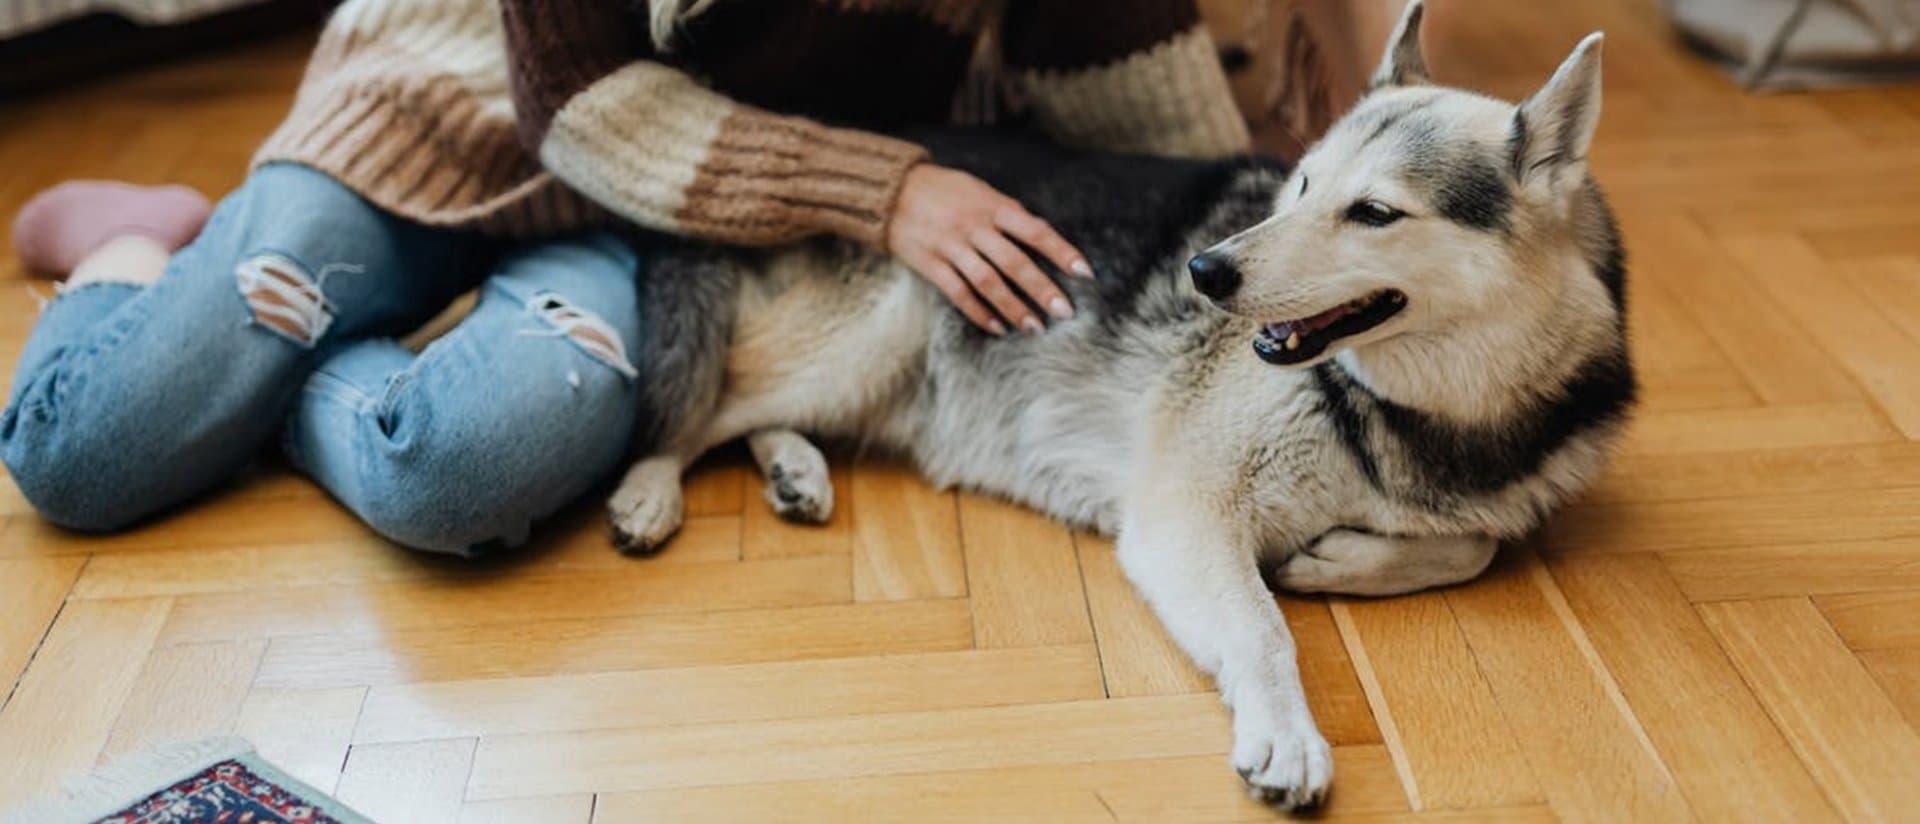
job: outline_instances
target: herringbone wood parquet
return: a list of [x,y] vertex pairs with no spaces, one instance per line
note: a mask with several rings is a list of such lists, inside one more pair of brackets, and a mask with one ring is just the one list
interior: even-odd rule
[[[707,462],[692,480],[686,533],[657,561],[633,562],[611,552],[592,506],[570,516],[524,557],[484,567],[424,559],[379,542],[305,481],[273,468],[184,513],[120,537],[82,538],[45,526],[8,486],[0,505],[0,806],[152,741],[238,731],[292,771],[386,821],[1074,820],[1267,820],[1227,768],[1224,711],[1124,583],[1108,544],[984,498],[939,493],[883,462],[842,466],[840,511],[827,529],[789,528],[763,511],[752,475],[738,454]],[[1915,821],[1920,808],[1920,258],[1920,88],[1749,97],[1676,49],[1646,0],[1573,4],[1436,0],[1430,54],[1442,78],[1512,97],[1530,90],[1585,30],[1607,29],[1607,111],[1593,165],[1618,205],[1634,260],[1631,310],[1647,405],[1617,466],[1597,489],[1470,586],[1387,601],[1285,598],[1313,703],[1339,759],[1334,819]],[[72,175],[179,181],[223,192],[289,100],[306,42],[296,37],[0,110],[0,214],[37,189]],[[34,300],[8,252],[0,256],[0,362],[11,365],[32,322]]]

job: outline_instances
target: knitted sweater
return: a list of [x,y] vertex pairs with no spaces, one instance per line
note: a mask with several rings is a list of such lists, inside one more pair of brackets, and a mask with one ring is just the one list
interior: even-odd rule
[[381,207],[419,222],[517,235],[549,234],[620,220],[671,233],[740,244],[771,244],[827,232],[879,247],[905,171],[926,156],[918,146],[882,135],[888,129],[947,120],[983,34],[996,34],[1011,84],[1040,126],[1062,142],[1104,149],[1180,155],[1216,155],[1246,150],[1248,137],[1191,0],[951,0],[720,0],[690,16],[670,8],[671,29],[658,32],[632,0],[347,0],[322,35],[289,117],[256,155],[256,162],[293,161],[321,168]]

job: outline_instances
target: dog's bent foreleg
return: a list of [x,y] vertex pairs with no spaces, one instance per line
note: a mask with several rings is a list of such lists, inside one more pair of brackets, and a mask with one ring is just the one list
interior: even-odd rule
[[1317,729],[1306,702],[1290,630],[1258,571],[1253,542],[1231,526],[1245,521],[1169,490],[1168,484],[1159,484],[1130,505],[1117,544],[1118,557],[1130,580],[1141,591],[1175,639],[1201,667],[1212,672],[1233,716],[1232,764],[1256,797],[1283,810],[1318,805],[1332,778],[1332,758],[1328,745]]
[[754,431],[748,438],[749,447],[765,479],[764,495],[767,502],[781,518],[796,522],[820,524],[830,519],[834,502],[834,492],[825,458],[818,448],[799,433],[789,429],[777,428]]
[[1396,595],[1463,582],[1479,575],[1490,563],[1498,547],[1493,539],[1480,536],[1418,537],[1389,536],[1335,529],[1314,544],[1290,556],[1275,569],[1274,582],[1282,588],[1299,592],[1321,592],[1368,596]]

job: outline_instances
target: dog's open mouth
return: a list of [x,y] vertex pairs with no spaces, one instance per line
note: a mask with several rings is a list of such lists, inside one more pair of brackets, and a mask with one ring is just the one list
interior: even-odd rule
[[1407,301],[1406,294],[1394,289],[1383,289],[1309,317],[1266,324],[1252,342],[1254,350],[1263,360],[1276,365],[1293,365],[1308,361],[1319,356],[1338,340],[1363,333],[1381,325],[1405,308]]

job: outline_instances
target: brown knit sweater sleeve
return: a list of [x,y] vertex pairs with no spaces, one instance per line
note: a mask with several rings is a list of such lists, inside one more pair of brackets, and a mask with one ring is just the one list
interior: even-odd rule
[[522,140],[548,170],[586,197],[638,224],[667,232],[739,244],[773,244],[826,232],[878,247],[884,244],[888,219],[906,170],[926,156],[917,145],[865,132],[830,127],[802,118],[783,116],[738,103],[701,85],[688,75],[653,58],[645,33],[634,31],[620,0],[500,0],[509,53],[517,121]]
[[1180,156],[1217,156],[1248,151],[1250,143],[1247,127],[1235,103],[1211,39],[1201,23],[1194,0],[1031,0],[1010,5],[1003,27],[1004,52],[1010,76],[1031,106],[1037,122],[1059,141],[1092,148]]

